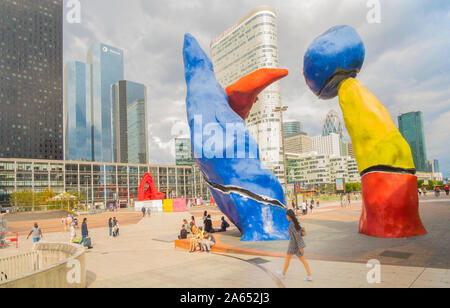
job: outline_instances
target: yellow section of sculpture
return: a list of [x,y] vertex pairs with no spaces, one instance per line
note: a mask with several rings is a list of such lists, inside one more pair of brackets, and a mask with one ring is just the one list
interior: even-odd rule
[[352,78],[344,80],[340,85],[339,90],[340,105],[343,112],[345,124],[352,140],[354,154],[358,164],[359,173],[371,167],[381,165],[407,169],[414,169],[415,167],[410,147],[397,128],[387,110],[370,91],[367,90],[360,82]]

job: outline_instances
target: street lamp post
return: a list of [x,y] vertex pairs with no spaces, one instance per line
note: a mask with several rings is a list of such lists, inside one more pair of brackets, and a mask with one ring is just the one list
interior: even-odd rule
[[88,185],[89,181],[87,180],[90,180],[90,176],[86,176],[85,178],[86,182],[86,210],[88,209],[89,203],[89,183]]
[[273,110],[273,112],[275,112],[280,113],[281,129],[282,146],[283,154],[284,175],[284,189],[286,192],[287,188],[287,165],[286,160],[285,141],[284,127],[283,116],[283,112],[286,112],[288,109],[287,105],[282,107],[278,107]]

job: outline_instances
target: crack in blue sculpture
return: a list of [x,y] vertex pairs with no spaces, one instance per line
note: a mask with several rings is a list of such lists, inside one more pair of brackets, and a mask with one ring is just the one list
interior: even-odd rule
[[[186,34],[183,51],[187,89],[187,96],[186,100],[188,121],[191,131],[191,138],[194,158],[206,179],[214,199],[220,209],[242,233],[242,241],[254,241],[287,240],[289,223],[286,217],[285,199],[283,190],[278,180],[273,173],[262,164],[259,158],[256,142],[249,132],[243,120],[230,108],[225,90],[216,80],[212,63],[193,36]],[[222,130],[221,142],[214,143],[214,157],[205,153],[204,146],[206,141],[214,137],[206,128],[211,126]],[[239,127],[227,138],[226,130],[228,126]],[[239,149],[245,149],[245,158],[238,158]],[[253,157],[249,154],[254,147],[257,153]],[[245,138],[245,146],[241,143],[243,134]],[[230,153],[236,154],[230,157]]]

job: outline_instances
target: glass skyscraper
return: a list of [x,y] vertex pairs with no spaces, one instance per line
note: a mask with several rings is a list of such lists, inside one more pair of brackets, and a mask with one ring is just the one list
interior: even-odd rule
[[136,163],[143,164],[147,163],[148,157],[147,127],[146,114],[146,101],[143,99],[138,99],[131,104],[127,106],[127,117],[128,121],[127,125],[128,131],[128,163]]
[[285,138],[287,138],[301,134],[305,134],[303,131],[303,125],[301,122],[297,121],[287,121],[285,122],[284,123],[284,134]]
[[65,72],[65,98],[65,112],[64,116],[65,126],[65,159],[73,161],[93,161],[92,136],[92,123],[91,84],[91,72],[90,65],[80,62],[71,62],[66,65]]
[[401,133],[411,147],[413,157],[416,168],[419,171],[428,172],[427,163],[427,159],[426,146],[423,123],[423,116],[422,112],[410,112],[412,113],[401,114],[398,118],[399,129]]
[[115,109],[114,102],[112,98],[112,89],[114,84],[120,80],[124,79],[123,51],[117,48],[100,43],[95,43],[89,51],[88,61],[92,66],[91,80],[93,112],[93,157],[94,161],[105,162],[114,162],[114,153],[113,146],[114,140],[113,117],[113,113]]
[[339,115],[336,111],[332,110],[327,114],[323,127],[323,136],[328,136],[333,133],[339,135],[342,139],[343,137],[343,125],[341,119]]
[[63,69],[62,58],[62,0],[43,0],[37,1],[17,0],[13,1],[1,0],[0,5],[0,150],[0,158],[53,159],[63,159],[63,111],[62,78]]
[[148,160],[148,139],[147,116],[146,89],[145,85],[125,80],[122,80],[113,85],[112,97],[115,107],[113,111],[114,145],[114,158],[116,162],[127,163],[138,163],[145,164]]
[[191,142],[190,138],[176,138],[175,141],[175,151],[176,165],[179,166],[193,166],[195,163],[193,157]]

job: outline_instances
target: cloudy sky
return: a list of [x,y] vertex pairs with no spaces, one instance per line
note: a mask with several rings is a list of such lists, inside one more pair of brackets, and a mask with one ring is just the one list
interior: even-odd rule
[[174,150],[173,139],[181,131],[186,132],[185,87],[182,53],[183,37],[186,32],[193,34],[207,52],[212,39],[232,25],[252,9],[260,5],[270,5],[277,10],[280,66],[290,70],[290,75],[281,82],[283,104],[289,106],[288,119],[302,121],[309,135],[320,135],[323,121],[331,108],[339,111],[338,100],[320,101],[307,88],[302,75],[303,56],[309,44],[314,38],[334,25],[346,24],[355,27],[366,44],[366,61],[359,78],[365,86],[373,92],[388,109],[396,124],[398,114],[421,110],[424,114],[428,159],[440,159],[441,171],[450,176],[450,63],[449,59],[450,41],[450,0],[380,0],[381,14],[381,23],[369,23],[367,18],[372,0],[288,0],[280,1],[263,0],[81,0],[81,22],[74,24],[64,23],[64,61],[85,61],[88,49],[94,42],[98,41],[121,48],[125,53],[125,79],[143,83],[147,86],[148,97],[151,163],[174,163]]

